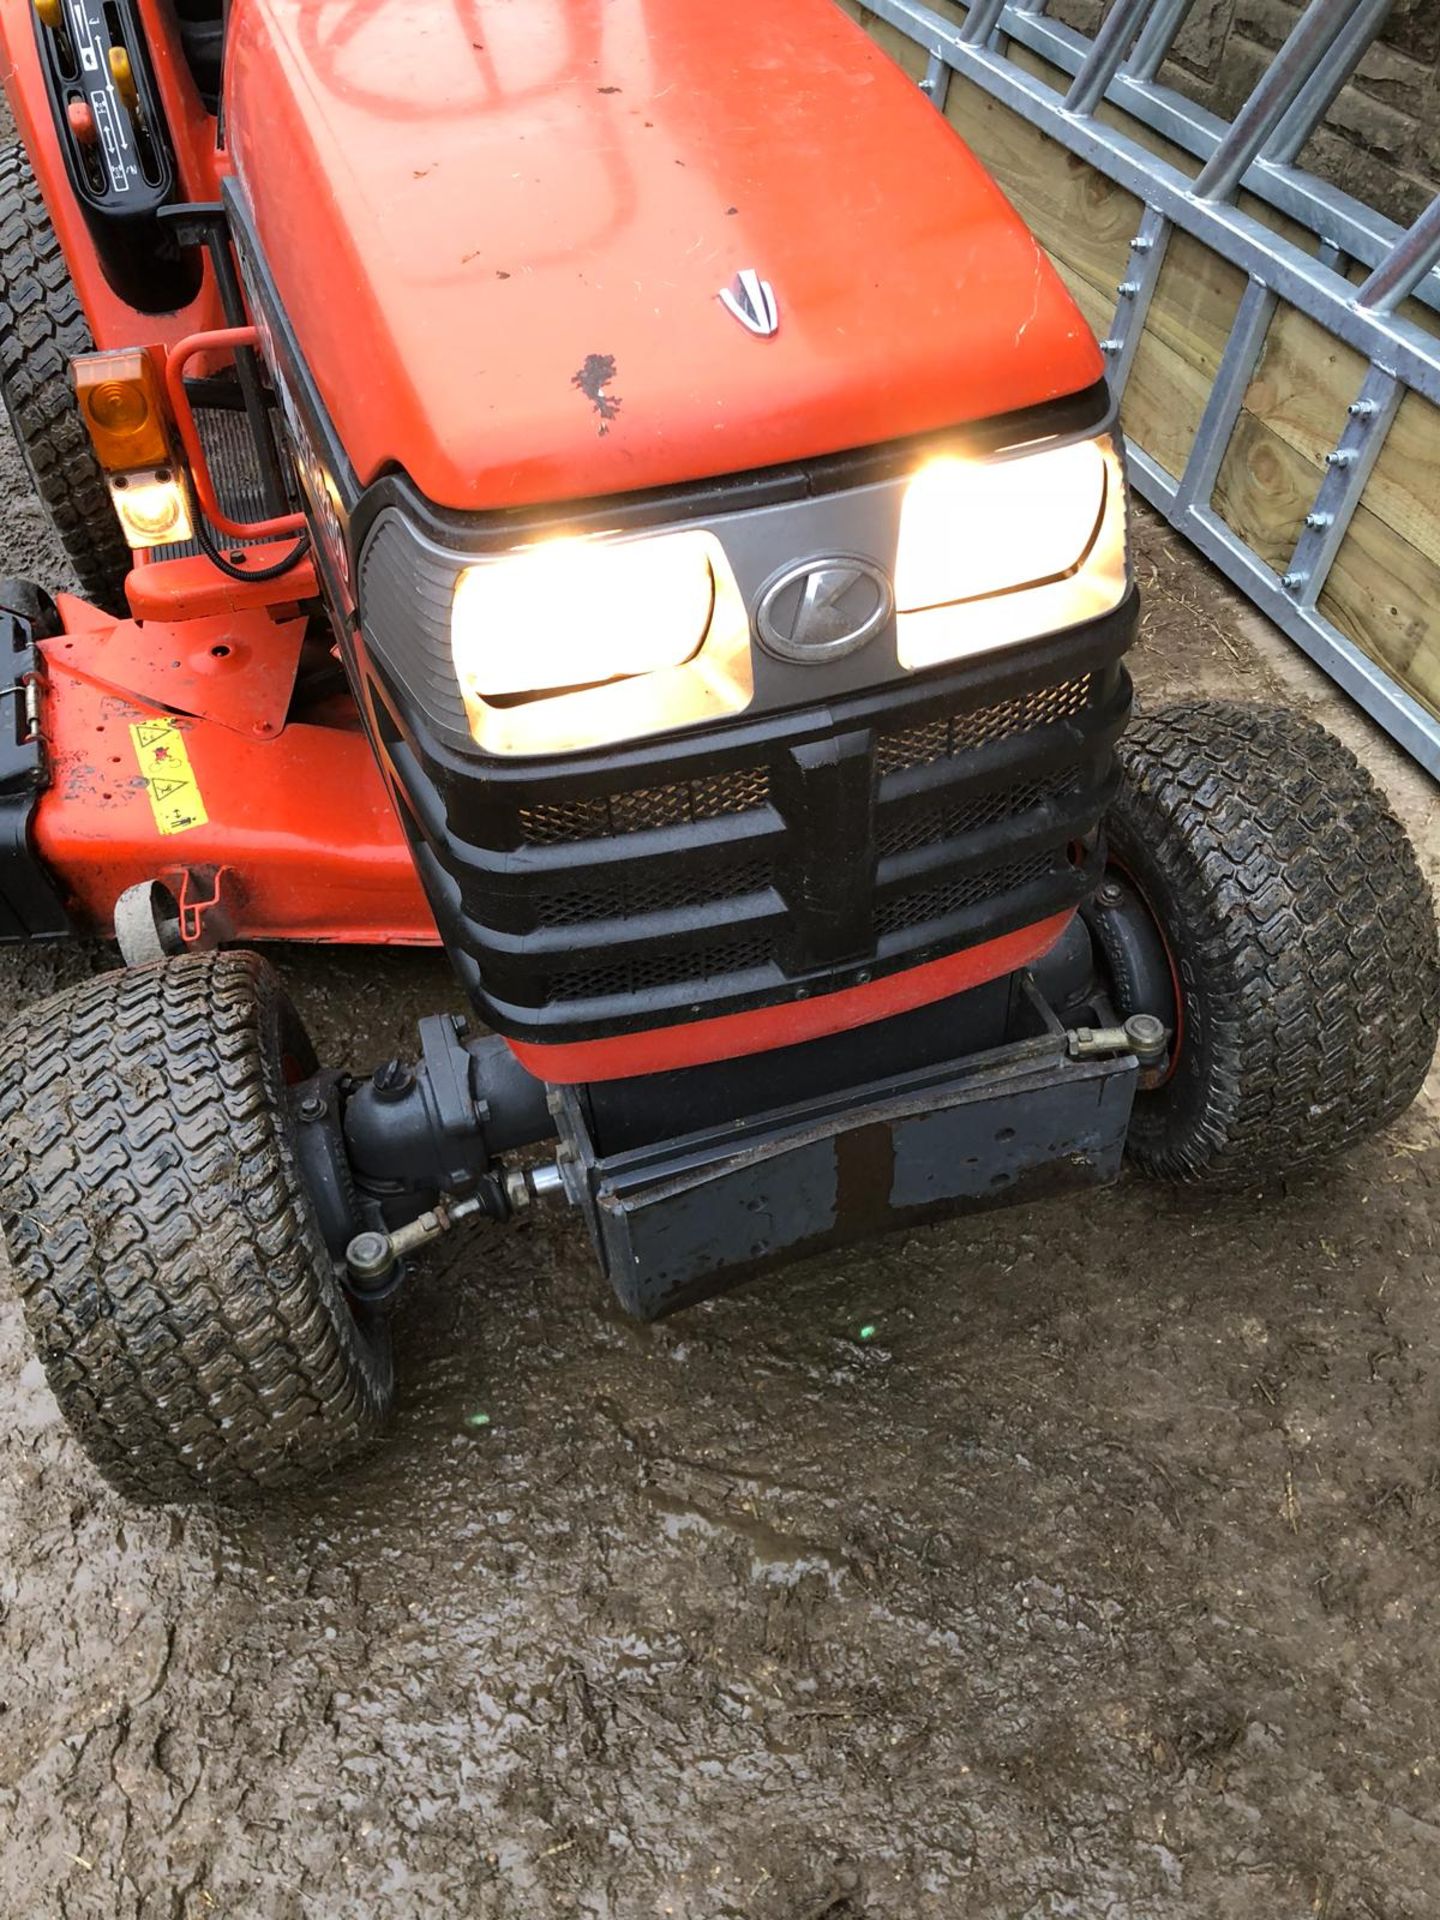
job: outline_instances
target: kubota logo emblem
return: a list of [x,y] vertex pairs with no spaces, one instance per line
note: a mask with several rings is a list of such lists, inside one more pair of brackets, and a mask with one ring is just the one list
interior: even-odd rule
[[728,287],[719,290],[718,297],[728,312],[750,331],[758,336],[767,337],[774,335],[779,325],[778,308],[771,283],[760,278],[752,267],[739,271]]
[[816,664],[842,657],[867,644],[890,619],[894,599],[889,578],[881,568],[863,559],[838,556],[807,562],[788,569],[770,581],[760,597],[756,615],[757,634],[768,651],[784,659]]

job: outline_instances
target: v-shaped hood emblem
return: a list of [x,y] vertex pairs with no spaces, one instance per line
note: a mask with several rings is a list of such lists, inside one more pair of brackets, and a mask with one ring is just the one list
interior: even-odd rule
[[739,271],[728,287],[719,290],[718,297],[728,312],[752,333],[764,337],[772,336],[778,329],[778,309],[773,289],[768,281],[762,280],[752,267]]

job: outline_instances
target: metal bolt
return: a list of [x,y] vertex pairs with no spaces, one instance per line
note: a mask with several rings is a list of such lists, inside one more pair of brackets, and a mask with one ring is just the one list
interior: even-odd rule
[[1141,254],[1147,254],[1152,251],[1155,243],[1151,237],[1142,235],[1136,238],[1132,244],[1132,251]]
[[1340,449],[1329,453],[1325,457],[1326,465],[1332,468],[1348,468],[1354,464],[1356,457],[1355,451],[1348,449]]
[[1357,419],[1367,419],[1372,417],[1379,411],[1375,402],[1367,400],[1357,400],[1348,407],[1347,411],[1350,417]]
[[409,1064],[399,1057],[392,1057],[377,1068],[372,1076],[372,1085],[377,1097],[383,1100],[393,1100],[401,1097],[411,1089],[414,1077]]
[[1312,512],[1306,516],[1304,525],[1311,530],[1322,530],[1333,523],[1333,515],[1327,512]]
[[1140,291],[1139,283],[1134,281],[1126,281],[1119,284],[1117,291],[1121,298],[1134,298]]
[[1099,343],[1101,352],[1107,355],[1113,356],[1120,353],[1124,343],[1117,339],[1111,338]]
[[303,1097],[299,1103],[298,1112],[302,1121],[313,1122],[323,1119],[329,1110],[324,1098],[315,1092]]
[[379,1281],[388,1277],[395,1264],[395,1252],[390,1235],[381,1231],[366,1230],[353,1237],[346,1248],[346,1264],[352,1276],[361,1281]]
[[1307,580],[1308,574],[1292,572],[1284,575],[1281,583],[1287,591],[1296,592],[1303,588]]
[[1119,883],[1113,880],[1105,880],[1098,890],[1098,899],[1107,906],[1118,906],[1123,900],[1123,889]]
[[1163,1057],[1167,1035],[1164,1023],[1156,1016],[1142,1013],[1129,1016],[1124,1023],[1124,1031],[1135,1054],[1142,1062],[1157,1061]]

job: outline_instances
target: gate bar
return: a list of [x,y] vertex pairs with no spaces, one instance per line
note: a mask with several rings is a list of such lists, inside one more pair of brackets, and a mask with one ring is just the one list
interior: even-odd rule
[[1349,407],[1347,423],[1337,448],[1326,456],[1326,474],[1281,583],[1301,607],[1314,609],[1404,396],[1405,388],[1385,368],[1371,367],[1356,399]]
[[1251,278],[1242,297],[1208,398],[1174,496],[1174,505],[1181,514],[1197,505],[1208,509],[1219,471],[1277,306],[1276,293],[1258,279]]
[[1201,199],[1226,200],[1236,191],[1243,177],[1328,52],[1341,29],[1366,0],[1313,0],[1195,181],[1195,192]]
[[1361,308],[1381,313],[1392,313],[1414,290],[1440,259],[1440,197],[1436,198],[1408,231],[1386,260],[1376,267],[1359,292],[1358,303]]
[[1270,163],[1292,164],[1380,31],[1393,8],[1394,0],[1366,0],[1347,24],[1319,63],[1261,151],[1261,157]]
[[1006,5],[1006,0],[974,0],[958,36],[966,45],[983,45],[995,30]]
[[1065,98],[1066,111],[1084,115],[1094,114],[1122,62],[1139,25],[1141,17],[1151,4],[1151,0],[1114,0]]
[[1133,80],[1144,82],[1153,80],[1160,66],[1168,55],[1191,4],[1191,0],[1159,0],[1142,29],[1123,71]]
[[[1243,179],[1240,186],[1280,212],[1333,241],[1344,253],[1372,269],[1385,259],[1405,229],[1339,189],[1292,165],[1273,163],[1261,155]],[[1203,162],[1208,161],[1227,132],[1227,123],[1172,88],[1136,78],[1123,65],[1105,97],[1115,106]],[[1012,1],[1003,16],[1003,33],[1070,76],[1077,72],[1089,44],[1081,34]],[[1432,274],[1415,289],[1415,297],[1440,311],[1440,274]],[[891,19],[880,0],[866,0],[873,11]],[[996,92],[982,73],[969,76],[989,91]],[[915,28],[901,28],[918,38]]]
[[1109,381],[1117,392],[1123,392],[1144,328],[1153,296],[1166,257],[1172,229],[1169,222],[1155,209],[1146,207],[1132,245],[1125,277],[1118,290],[1117,306],[1109,338],[1102,342],[1102,351],[1110,358]]

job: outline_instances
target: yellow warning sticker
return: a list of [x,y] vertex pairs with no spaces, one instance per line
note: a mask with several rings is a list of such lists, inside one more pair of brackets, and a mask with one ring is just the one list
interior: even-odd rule
[[187,754],[183,733],[172,719],[158,719],[132,724],[129,730],[140,771],[145,781],[157,827],[163,836],[178,833],[207,823],[208,816]]

